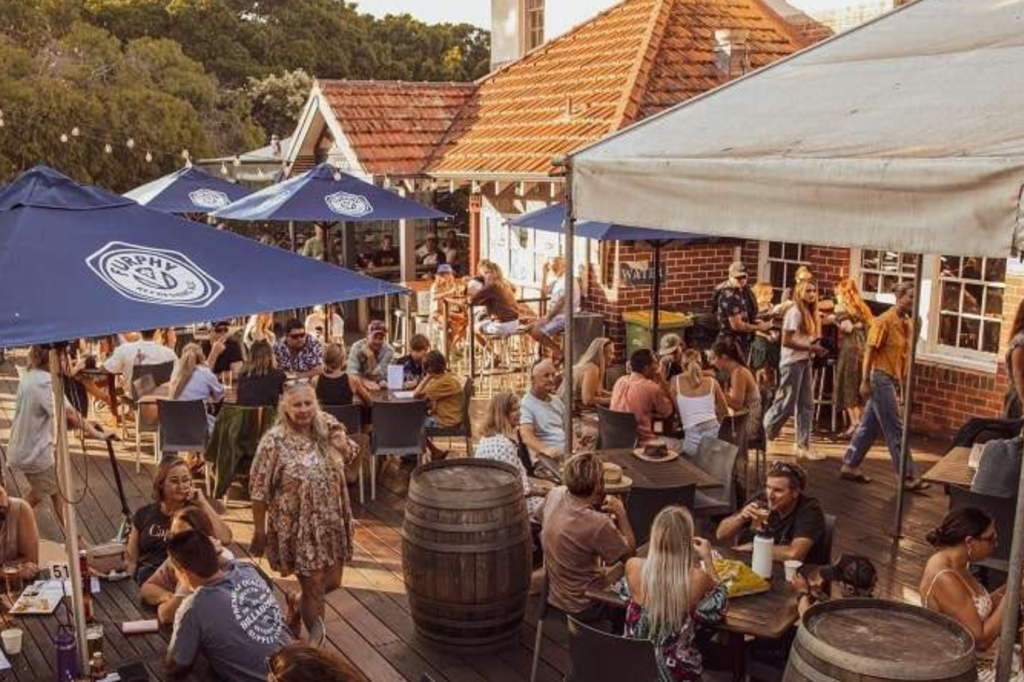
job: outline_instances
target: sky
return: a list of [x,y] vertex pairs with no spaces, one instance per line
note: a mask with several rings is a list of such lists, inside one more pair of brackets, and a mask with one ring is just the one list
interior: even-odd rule
[[[360,11],[378,15],[407,13],[428,23],[470,23],[485,29],[490,29],[490,0],[356,0]],[[588,19],[598,12],[620,2],[622,0],[546,0],[545,35],[549,39]]]

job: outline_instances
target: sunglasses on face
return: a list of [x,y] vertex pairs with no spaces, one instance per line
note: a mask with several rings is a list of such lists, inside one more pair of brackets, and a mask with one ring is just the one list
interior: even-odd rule
[[305,339],[306,335],[303,331],[303,333],[297,333],[289,334],[287,338],[295,340],[300,340]]

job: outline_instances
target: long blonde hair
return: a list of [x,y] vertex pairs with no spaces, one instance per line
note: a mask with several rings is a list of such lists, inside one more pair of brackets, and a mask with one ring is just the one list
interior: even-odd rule
[[812,280],[803,280],[798,283],[794,289],[793,300],[801,315],[801,319],[799,327],[800,332],[804,335],[817,338],[820,334],[820,325],[817,314],[817,303],[811,304],[805,301],[805,293],[807,289],[813,287],[817,292],[817,284]]
[[836,297],[849,314],[863,322],[869,322],[874,319],[874,315],[862,298],[857,284],[855,280],[851,278],[846,278],[837,283],[835,290]]
[[261,339],[254,342],[249,350],[248,357],[239,376],[248,377],[259,377],[264,376],[270,372],[276,365],[273,349],[269,341]]
[[196,367],[204,363],[206,358],[200,345],[195,343],[189,343],[183,349],[180,357],[175,366],[169,388],[169,395],[171,399],[177,399],[180,395],[191,378]]
[[758,304],[759,310],[771,307],[775,293],[771,282],[759,281],[752,286],[751,290]]
[[[318,450],[324,453],[331,449],[329,422],[320,408],[316,396],[315,389],[311,383],[300,383],[292,385],[287,385],[281,397],[277,418],[277,425],[287,432],[295,434],[300,433],[297,426],[288,413],[287,400],[302,391],[307,390],[312,393],[312,398],[317,407],[312,424],[313,439]],[[339,424],[340,429],[345,427]]]
[[607,337],[597,337],[591,343],[586,350],[573,367],[574,376],[578,382],[588,364],[594,364],[599,368],[600,378],[603,379],[605,373],[606,367],[604,352],[607,345],[613,341]]
[[490,260],[484,259],[479,262],[478,269],[482,272],[491,271],[495,285],[502,287],[510,291],[514,291],[514,287],[505,277],[502,268],[496,263]]
[[489,402],[483,427],[481,433],[482,437],[504,436],[513,439],[517,425],[512,423],[510,416],[518,402],[517,396],[508,390],[494,395]]
[[682,629],[691,615],[690,600],[690,576],[694,563],[693,551],[694,525],[690,512],[682,506],[669,506],[658,513],[652,525],[648,555],[641,571],[641,589],[652,633],[675,633]]
[[704,380],[702,358],[700,352],[695,349],[688,349],[683,353],[682,362],[682,372],[680,376],[691,388],[696,388],[700,387]]

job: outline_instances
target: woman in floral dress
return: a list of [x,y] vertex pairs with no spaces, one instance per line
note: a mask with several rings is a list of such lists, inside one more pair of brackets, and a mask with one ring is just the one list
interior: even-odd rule
[[856,283],[853,279],[847,278],[837,283],[835,290],[836,298],[835,321],[839,326],[839,352],[836,370],[836,391],[837,409],[845,412],[849,421],[849,428],[841,435],[847,438],[851,437],[861,419],[861,412],[864,403],[859,394],[867,330],[873,317],[871,310],[863,301]]
[[487,416],[482,430],[481,439],[478,443],[474,454],[475,458],[495,460],[514,466],[520,476],[529,515],[532,517],[537,510],[543,498],[532,490],[525,467],[518,455],[518,447],[515,441],[515,434],[520,414],[518,398],[512,392],[506,391],[492,396],[488,408]]
[[625,574],[618,587],[621,595],[628,600],[624,636],[651,641],[654,645],[660,674],[659,682],[701,681],[702,661],[695,642],[697,624],[721,621],[727,607],[727,588],[719,581],[714,566],[710,544],[703,538],[695,537],[693,521],[689,511],[683,507],[673,506],[662,510],[656,517],[652,526],[647,559],[633,558],[626,563]]
[[358,457],[358,447],[334,418],[320,411],[312,384],[299,380],[285,386],[278,424],[263,435],[250,471],[250,493],[253,505],[254,533],[251,548],[253,556],[266,555],[271,567],[284,576],[296,574],[301,592],[289,595],[290,623],[295,634],[305,624],[311,643],[318,644],[324,639],[325,594],[340,587],[344,562],[352,558],[352,516],[345,479],[345,467]]

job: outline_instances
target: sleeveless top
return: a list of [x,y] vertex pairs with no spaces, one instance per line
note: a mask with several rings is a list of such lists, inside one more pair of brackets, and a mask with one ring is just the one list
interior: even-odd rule
[[679,392],[679,383],[676,379],[676,401],[682,425],[684,430],[712,420],[717,421],[717,415],[715,407],[715,398],[713,389],[703,395],[694,397],[688,397]]

